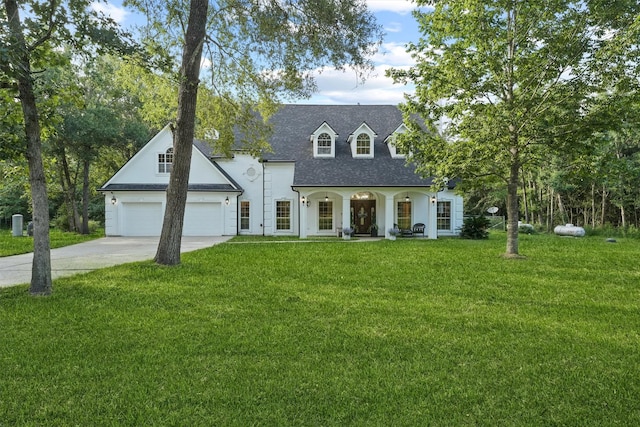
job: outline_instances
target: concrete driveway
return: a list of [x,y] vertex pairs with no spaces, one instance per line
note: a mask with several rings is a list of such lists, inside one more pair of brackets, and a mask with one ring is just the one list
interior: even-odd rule
[[[152,259],[155,255],[159,239],[158,237],[107,237],[104,238],[51,250],[52,278],[63,277],[125,263]],[[0,257],[0,287],[6,287],[26,283],[30,283],[33,253],[6,257]],[[228,241],[232,236],[224,236],[222,237],[182,237],[181,253],[213,246]]]

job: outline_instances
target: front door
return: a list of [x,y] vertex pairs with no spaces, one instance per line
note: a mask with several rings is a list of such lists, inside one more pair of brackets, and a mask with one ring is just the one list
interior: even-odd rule
[[354,226],[355,234],[369,234],[371,225],[376,219],[375,207],[376,203],[375,200],[351,200],[351,222]]

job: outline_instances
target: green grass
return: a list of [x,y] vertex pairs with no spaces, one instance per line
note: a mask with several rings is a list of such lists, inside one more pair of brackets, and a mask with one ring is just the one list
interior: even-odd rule
[[0,290],[0,426],[8,425],[260,425],[457,426],[562,425],[579,426],[640,425],[640,241],[620,239],[614,245],[601,238],[562,238],[545,235],[521,236],[520,248],[527,260],[502,259],[505,243],[504,234],[492,235],[488,241],[400,239],[396,241],[229,244],[182,255],[183,264],[174,268],[159,267],[147,261],[57,280],[51,298],[31,298],[24,286]]
[[[33,237],[26,236],[16,237],[12,237],[12,230],[0,230],[0,257],[8,256],[26,253],[33,252]],[[54,229],[50,229],[50,242],[51,248],[57,248],[99,238],[104,236],[104,230],[100,229],[88,235],[83,235],[75,233],[64,232]]]

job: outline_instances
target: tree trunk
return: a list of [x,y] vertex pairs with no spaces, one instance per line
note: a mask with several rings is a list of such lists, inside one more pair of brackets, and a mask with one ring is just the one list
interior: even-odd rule
[[65,201],[67,208],[68,222],[70,231],[77,232],[79,231],[80,218],[76,203],[75,195],[76,187],[73,180],[72,180],[66,155],[66,151],[63,144],[61,144],[59,155],[59,161],[61,170],[60,173],[60,179]]
[[[518,230],[519,210],[518,204],[519,168],[518,162],[514,160],[511,166],[509,180],[507,186],[507,214],[508,218],[506,256],[511,257],[518,256],[519,254]],[[513,149],[512,152],[517,157],[517,150]]]
[[5,8],[12,40],[12,49],[18,63],[17,78],[19,95],[24,117],[26,141],[27,148],[26,153],[29,169],[29,180],[31,188],[33,216],[34,250],[32,269],[32,276],[29,290],[32,295],[49,295],[52,290],[49,231],[49,207],[44,169],[41,152],[40,126],[31,73],[30,62],[30,53],[27,47],[22,30],[17,4],[15,0],[4,0]]
[[180,263],[180,250],[184,216],[188,187],[195,123],[195,115],[201,58],[204,40],[206,33],[206,22],[208,7],[208,0],[191,0],[188,24],[183,52],[180,74],[180,85],[178,97],[178,111],[176,125],[173,135],[174,145],[174,160],[166,195],[167,199],[165,213],[161,235],[155,259],[156,263],[164,265],[176,265]]
[[88,213],[89,201],[89,184],[90,186],[89,179],[90,161],[86,159],[83,162],[83,198],[82,221],[82,226],[81,233],[87,235],[89,234],[89,223],[88,225],[89,217]]
[[526,223],[530,223],[529,214],[529,208],[528,203],[529,203],[527,191],[527,181],[523,170],[522,172],[522,184],[523,198],[524,218]]
[[603,184],[602,190],[601,211],[601,227],[604,227],[606,218],[605,214],[606,206],[607,192],[605,187]]
[[591,194],[591,211],[592,219],[591,217],[592,228],[594,228],[595,230],[596,224],[596,207],[595,198],[596,194],[595,187],[595,183],[596,182],[592,183]]

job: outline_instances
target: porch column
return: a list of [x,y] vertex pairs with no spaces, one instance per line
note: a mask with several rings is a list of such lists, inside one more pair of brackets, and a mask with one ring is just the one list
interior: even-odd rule
[[429,197],[427,232],[427,237],[430,239],[437,239],[437,193],[432,193]]
[[[350,227],[351,225],[351,216],[350,212],[351,208],[351,200],[350,195],[343,195],[342,204],[342,225],[341,229],[346,227]],[[343,234],[343,238],[345,237]]]
[[299,230],[299,238],[307,238],[307,219],[308,217],[307,212],[308,208],[306,204],[302,202],[302,197],[306,202],[308,199],[308,195],[300,195],[300,200],[298,200],[299,212],[299,219],[300,217],[299,225],[300,229]]
[[385,195],[385,215],[384,234],[386,239],[390,239],[389,229],[393,228],[394,220],[394,195]]

